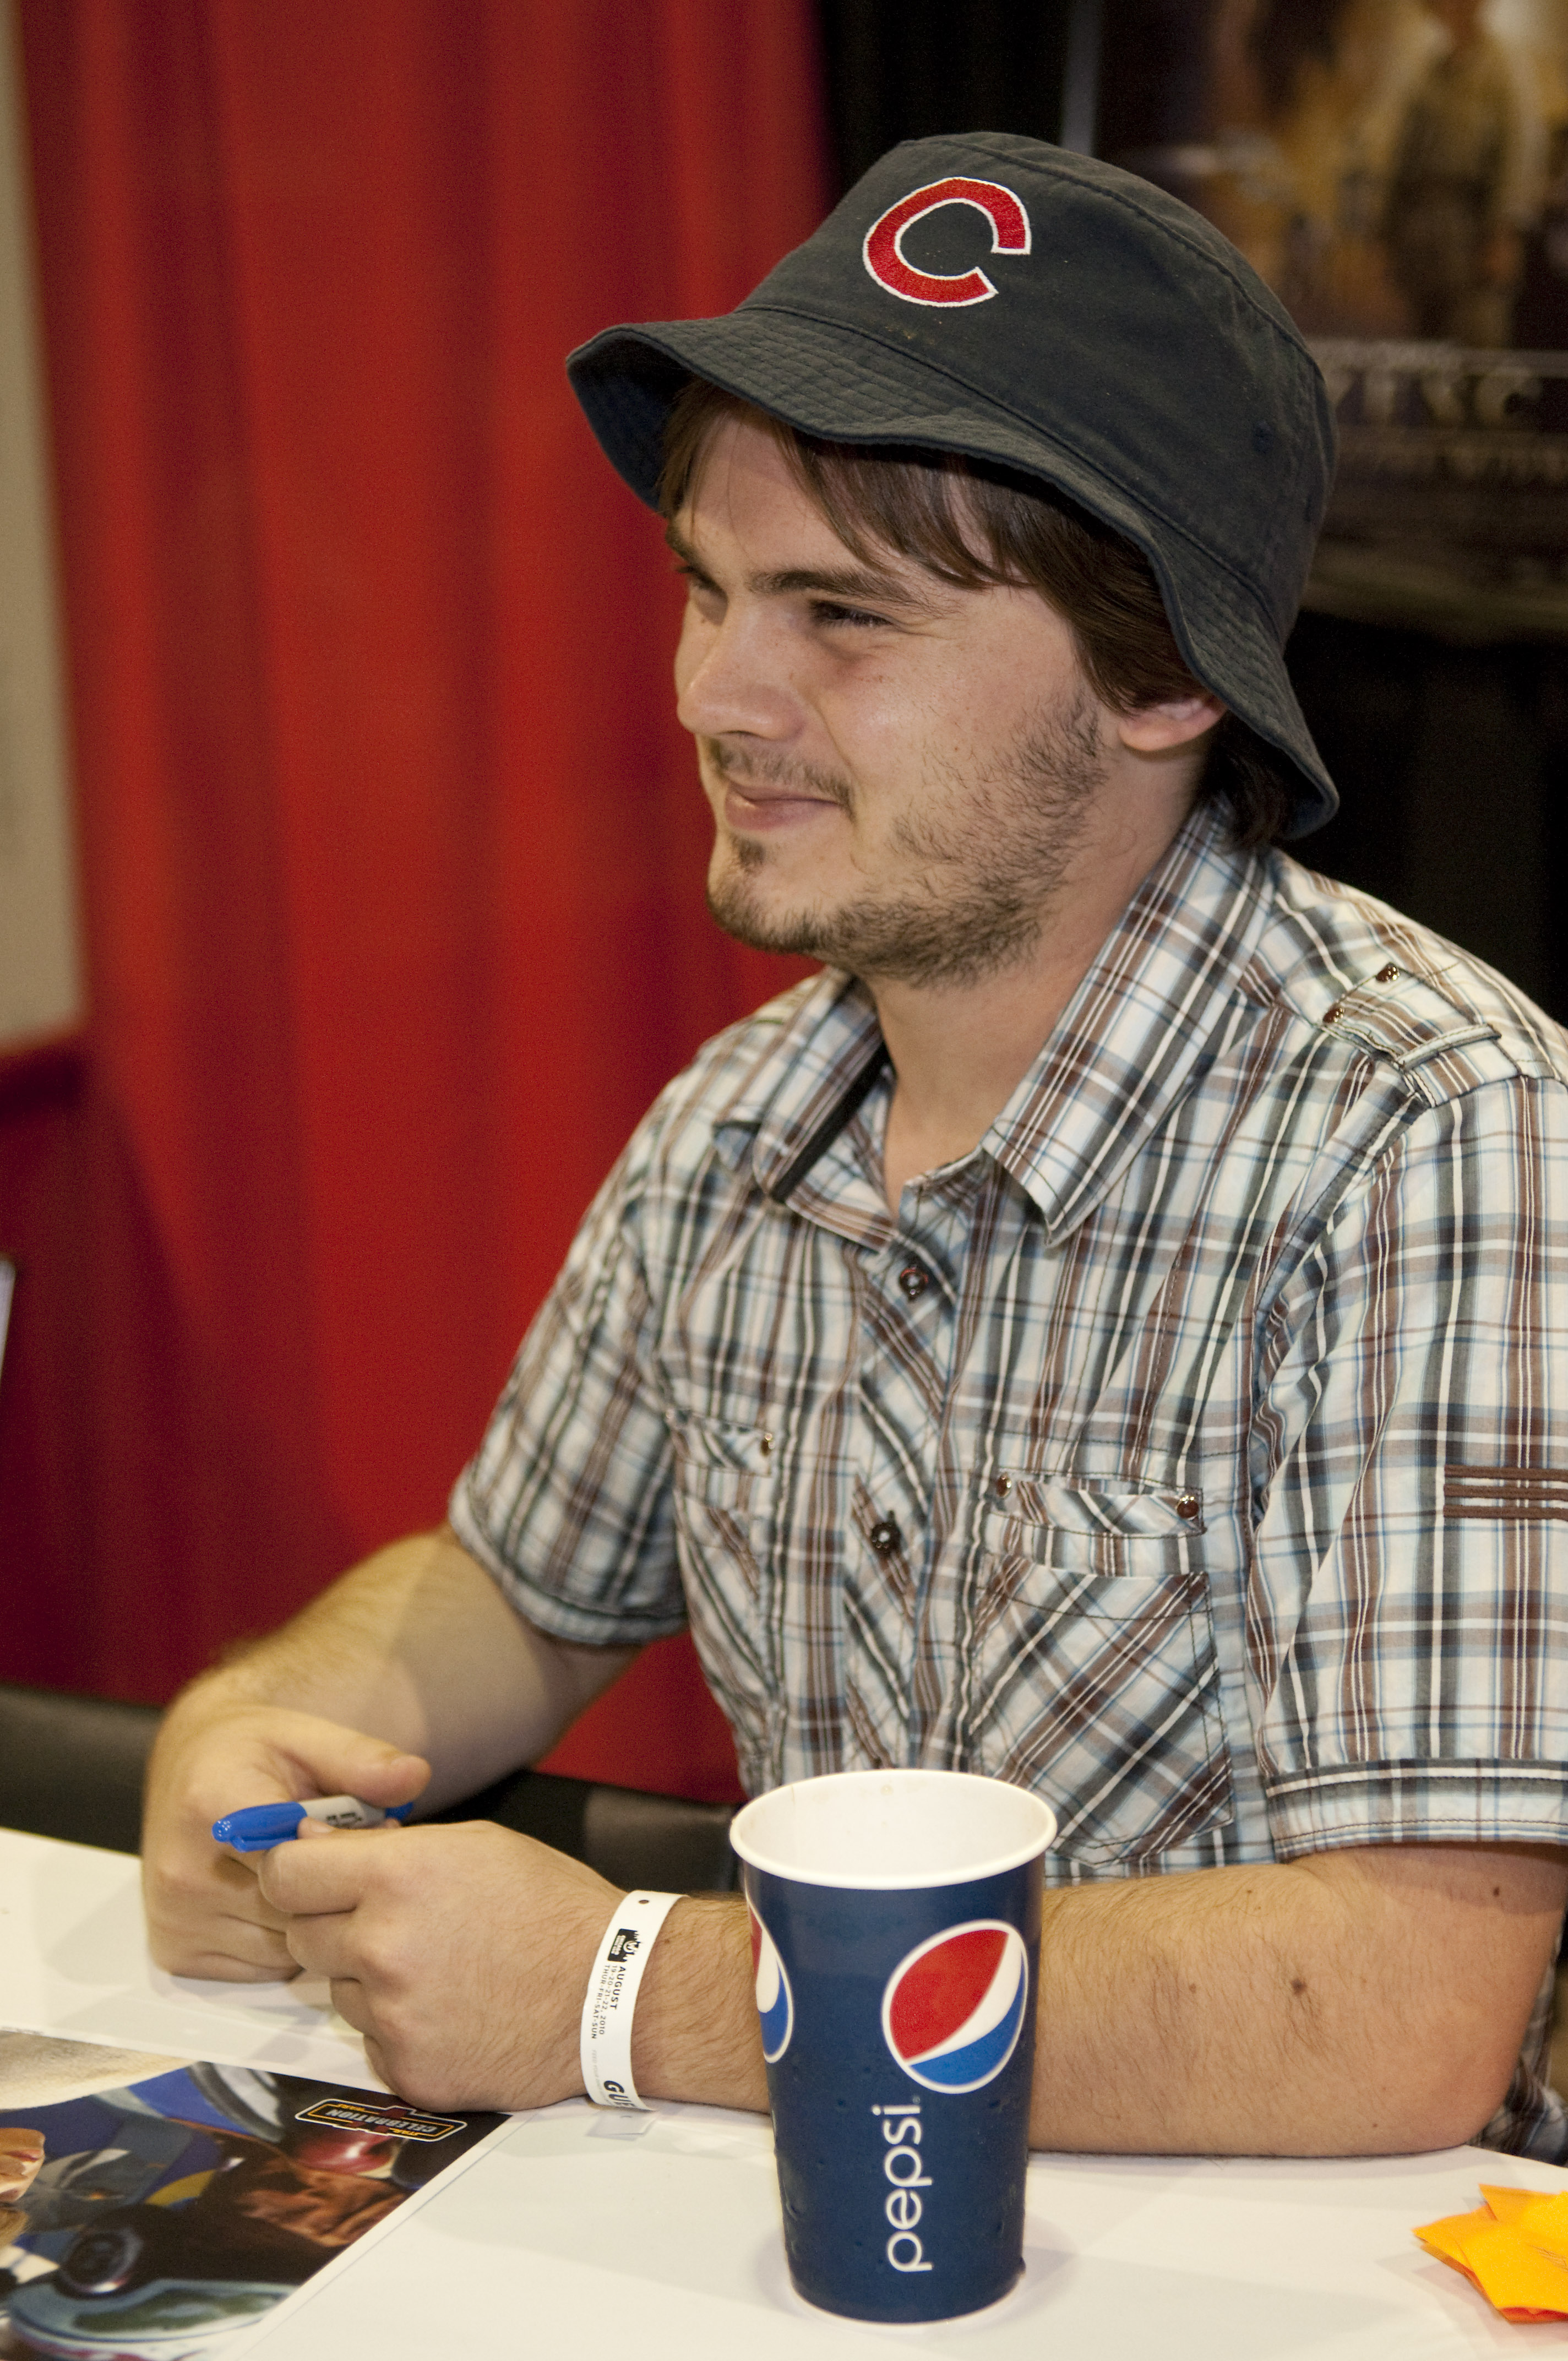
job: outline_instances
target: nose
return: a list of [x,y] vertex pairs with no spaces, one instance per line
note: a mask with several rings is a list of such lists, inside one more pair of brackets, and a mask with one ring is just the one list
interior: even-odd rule
[[705,617],[688,604],[676,654],[677,716],[683,726],[697,736],[714,738],[740,734],[777,743],[792,735],[798,723],[799,703],[792,680],[784,636],[758,603],[731,598],[720,618]]

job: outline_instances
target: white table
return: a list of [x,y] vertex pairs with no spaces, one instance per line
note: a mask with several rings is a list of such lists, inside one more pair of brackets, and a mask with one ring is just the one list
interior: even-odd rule
[[[1030,2163],[1025,2279],[1002,2306],[971,2321],[915,2330],[870,2329],[808,2312],[784,2276],[769,2127],[758,2118],[674,2105],[629,2122],[575,2103],[519,2116],[455,2174],[347,2252],[255,2329],[244,2350],[270,2361],[426,2361],[444,2356],[612,2356],[622,2361],[781,2361],[799,2355],[886,2356],[889,2341],[992,2361],[1451,2361],[1451,2356],[1568,2354],[1568,2326],[1510,2327],[1410,2238],[1411,2225],[1476,2204],[1478,2180],[1568,2190],[1568,2173],[1466,2147],[1430,2157],[1341,2162],[1036,2158]],[[351,2035],[308,1990],[185,1984],[149,1969],[141,1941],[133,1861],[0,1831],[0,2019],[102,2042],[374,2082]]]
[[145,1946],[137,1861],[134,1857],[0,1829],[0,2024],[27,2026],[85,2040],[385,2088],[367,2061],[360,2037],[331,2010],[325,1983],[314,1979],[251,1987],[172,1978],[152,1965]]

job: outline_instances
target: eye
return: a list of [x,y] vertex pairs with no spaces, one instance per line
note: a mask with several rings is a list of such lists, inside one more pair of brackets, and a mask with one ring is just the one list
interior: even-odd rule
[[818,599],[812,602],[813,620],[823,625],[835,628],[842,627],[855,629],[891,628],[890,619],[884,615],[827,599]]
[[705,617],[722,608],[723,598],[717,586],[707,577],[688,563],[677,562],[672,568],[677,578],[684,583],[688,598]]

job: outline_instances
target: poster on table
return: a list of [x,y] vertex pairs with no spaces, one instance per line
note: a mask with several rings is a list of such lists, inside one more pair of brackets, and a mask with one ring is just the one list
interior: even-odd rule
[[57,2070],[45,2102],[8,2096],[0,2107],[0,2355],[81,2361],[239,2361],[248,2331],[311,2279],[381,2225],[504,2122],[493,2114],[425,2111],[382,2093],[230,2065],[185,2064],[105,2088],[101,2052],[86,2045],[47,2044],[52,2053],[74,2049],[82,2066],[75,2091]]

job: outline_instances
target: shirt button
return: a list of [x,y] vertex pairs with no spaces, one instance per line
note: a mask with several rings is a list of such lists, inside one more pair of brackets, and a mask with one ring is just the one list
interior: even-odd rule
[[1013,1482],[1011,1477],[1005,1474],[1001,1474],[995,1478],[994,1490],[998,1498],[1005,1499],[1011,1493]]
[[1193,1521],[1199,1516],[1201,1505],[1199,1498],[1195,1493],[1188,1491],[1180,1494],[1174,1502],[1177,1513],[1185,1520]]
[[1335,1003],[1326,1010],[1323,1020],[1325,1025],[1332,1025],[1338,1022],[1343,1014],[1342,1004]]
[[1376,972],[1376,981],[1380,983],[1389,983],[1398,979],[1402,972],[1396,963],[1388,963]]
[[930,1283],[929,1274],[917,1262],[911,1262],[903,1268],[898,1274],[898,1283],[906,1299],[914,1302],[926,1291]]
[[879,1521],[871,1527],[868,1537],[871,1547],[876,1554],[884,1555],[893,1554],[901,1547],[902,1536],[898,1524],[892,1518]]

